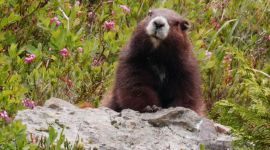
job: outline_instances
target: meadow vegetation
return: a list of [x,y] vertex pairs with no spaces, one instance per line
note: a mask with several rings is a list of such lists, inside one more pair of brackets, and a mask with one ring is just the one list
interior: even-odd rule
[[[20,149],[25,148],[34,149],[38,147],[42,149],[60,149],[61,143],[68,143],[63,140],[56,141],[54,129],[47,129],[51,136],[41,145],[36,144],[37,140],[25,133],[27,127],[19,122],[11,122],[17,111],[23,109],[31,109],[38,105],[42,106],[47,99],[54,97],[64,99],[74,104],[78,104],[86,101],[98,107],[103,94],[112,86],[115,67],[117,65],[118,53],[129,38],[138,22],[143,19],[152,7],[158,8],[160,7],[173,9],[190,21],[191,27],[188,32],[193,45],[193,49],[200,64],[203,93],[206,103],[208,117],[231,128],[232,134],[237,137],[233,145],[245,149],[270,149],[270,143],[270,5],[270,0],[180,0],[81,0],[77,1],[69,0],[0,0],[0,149]],[[65,149],[80,149],[78,144],[73,146],[68,145]],[[32,140],[27,140],[26,136],[30,136]]]

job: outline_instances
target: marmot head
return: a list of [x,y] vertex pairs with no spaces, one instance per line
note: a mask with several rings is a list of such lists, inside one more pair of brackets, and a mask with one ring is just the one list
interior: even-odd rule
[[157,48],[165,42],[166,43],[170,45],[175,45],[183,43],[187,43],[188,38],[187,37],[186,31],[189,27],[189,23],[184,19],[177,13],[171,10],[162,8],[158,8],[160,9],[153,9],[149,11],[147,17],[139,23],[137,28],[136,35],[141,37],[141,39],[150,39],[151,42],[153,46],[153,48]]

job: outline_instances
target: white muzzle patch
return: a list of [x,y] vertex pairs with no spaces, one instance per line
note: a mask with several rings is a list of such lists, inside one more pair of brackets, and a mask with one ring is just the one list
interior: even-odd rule
[[167,21],[164,17],[160,16],[156,16],[158,17],[153,18],[149,23],[146,28],[147,35],[148,34],[151,38],[151,40],[155,48],[159,45],[160,41],[166,39],[167,35],[168,35],[170,26],[169,25]]

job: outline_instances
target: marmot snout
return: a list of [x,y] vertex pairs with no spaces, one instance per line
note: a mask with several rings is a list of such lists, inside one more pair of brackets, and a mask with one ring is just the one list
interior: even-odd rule
[[130,40],[126,44],[120,53],[118,66],[116,71],[114,85],[111,95],[107,95],[102,102],[102,106],[105,106],[117,111],[128,108],[142,112],[150,112],[157,111],[162,108],[175,107],[180,106],[192,109],[199,114],[203,116],[204,105],[201,98],[200,77],[198,69],[196,57],[191,49],[191,43],[187,35],[186,30],[189,26],[188,22],[175,12],[168,9],[154,9],[148,13],[147,17],[138,24],[132,35]]

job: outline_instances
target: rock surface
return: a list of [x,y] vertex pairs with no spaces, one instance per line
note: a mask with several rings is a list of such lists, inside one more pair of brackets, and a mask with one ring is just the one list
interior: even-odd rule
[[[181,149],[192,150],[190,149],[198,150],[202,143],[206,149],[217,150],[224,150],[231,149],[232,141],[233,138],[223,133],[217,133],[215,126],[217,126],[210,120],[202,118],[192,111],[183,107],[164,109],[155,113],[141,113],[128,109],[118,113],[108,108],[102,107],[94,109],[90,108],[81,109],[63,100],[55,98],[49,99],[42,108],[38,106],[33,109],[20,110],[14,120],[23,119],[23,124],[27,124],[27,133],[32,131],[34,136],[48,136],[48,132],[39,131],[48,129],[51,124],[60,135],[62,128],[59,124],[67,125],[64,131],[65,136],[72,144],[76,139],[77,135],[79,135],[80,139],[83,138],[84,148],[89,149],[97,148],[100,150],[132,150],[177,150]],[[57,119],[59,123],[55,123]]]

